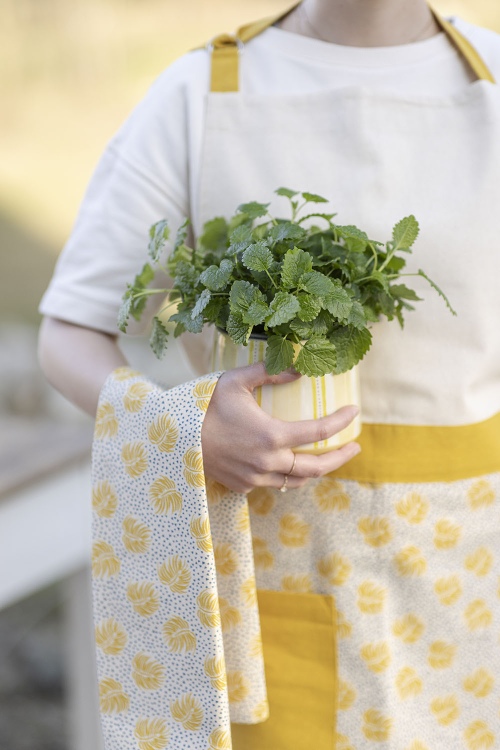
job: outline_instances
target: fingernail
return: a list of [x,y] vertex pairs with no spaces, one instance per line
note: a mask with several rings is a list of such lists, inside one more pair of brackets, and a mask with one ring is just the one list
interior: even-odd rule
[[360,410],[358,406],[352,405],[350,408],[353,420],[356,416],[358,416],[360,412]]
[[361,451],[362,450],[360,445],[359,444],[355,444],[354,446],[353,444],[353,451],[352,453],[353,457],[359,454]]

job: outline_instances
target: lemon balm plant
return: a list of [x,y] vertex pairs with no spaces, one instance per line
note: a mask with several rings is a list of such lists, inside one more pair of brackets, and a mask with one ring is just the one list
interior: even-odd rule
[[[338,224],[333,221],[335,214],[320,211],[327,200],[319,195],[280,188],[274,192],[290,201],[290,217],[285,219],[269,216],[269,204],[253,202],[240,205],[231,220],[217,217],[206,223],[194,248],[187,245],[188,220],[179,228],[170,258],[164,260],[164,248],[170,234],[167,220],[158,221],[150,230],[149,260],[125,291],[118,321],[119,329],[125,332],[130,317],[140,320],[150,294],[164,294],[169,299],[164,308],[176,304],[176,309],[169,319],[175,324],[174,337],[184,332],[199,333],[207,323],[215,325],[237,345],[247,345],[251,336],[266,337],[265,364],[268,373],[277,374],[292,366],[303,375],[316,378],[331,373],[338,375],[352,369],[368,352],[372,339],[370,327],[384,316],[389,320],[396,320],[403,328],[405,312],[415,309],[412,303],[420,300],[415,291],[400,281],[403,277],[421,276],[437,291],[452,313],[456,314],[445,295],[421,268],[415,273],[405,273],[406,257],[411,252],[420,229],[413,214],[402,219],[393,227],[391,239],[384,243],[372,239],[356,226]],[[168,341],[168,330],[157,315],[153,320],[150,344],[157,357],[164,356]],[[174,279],[172,289],[149,289],[156,271],[162,269]]]

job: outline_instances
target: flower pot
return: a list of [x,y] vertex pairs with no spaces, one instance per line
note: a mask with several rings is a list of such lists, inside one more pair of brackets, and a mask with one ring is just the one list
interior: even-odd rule
[[[343,406],[354,404],[360,407],[359,375],[357,366],[349,371],[340,375],[330,374],[315,378],[304,376],[290,383],[279,385],[266,385],[255,389],[255,397],[261,408],[273,417],[286,421],[295,421],[321,418]],[[227,370],[252,364],[264,360],[266,344],[266,336],[252,336],[247,346],[235,344],[228,335],[217,330],[215,334],[212,363],[213,370]],[[321,454],[341,446],[355,439],[361,432],[361,420],[359,414],[347,428],[325,440],[295,447],[293,451],[301,453]]]

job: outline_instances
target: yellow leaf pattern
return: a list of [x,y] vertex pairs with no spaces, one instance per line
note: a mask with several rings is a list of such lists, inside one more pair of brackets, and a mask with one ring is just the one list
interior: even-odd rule
[[115,381],[120,382],[130,379],[137,376],[139,376],[142,374],[138,371],[133,369],[128,366],[117,367],[113,372],[113,377]]
[[434,590],[442,604],[446,606],[453,605],[461,597],[462,591],[462,585],[459,576],[455,575],[451,575],[451,576],[439,578],[434,585]]
[[137,441],[130,443],[124,443],[121,456],[125,471],[133,478],[137,478],[146,470],[148,465],[147,458],[147,453],[143,443]]
[[151,390],[149,386],[143,382],[139,381],[131,385],[124,396],[123,401],[125,409],[130,412],[133,413],[139,412],[143,407],[146,401],[147,397]]
[[190,523],[190,532],[193,538],[196,539],[196,543],[199,548],[205,552],[212,552],[213,549],[209,518],[193,517]]
[[182,511],[182,496],[177,490],[175,482],[166,476],[161,476],[153,482],[149,489],[149,497],[155,513],[163,515]]
[[492,505],[495,501],[495,491],[488,480],[479,480],[470,487],[467,496],[469,505],[472,510],[478,510]]
[[304,521],[296,514],[289,513],[282,516],[279,526],[279,538],[283,545],[290,547],[303,547],[309,542],[309,524]]
[[182,724],[186,730],[195,731],[199,729],[203,719],[203,710],[199,701],[192,693],[187,693],[179,698],[171,704],[170,708],[173,719]]
[[452,664],[455,658],[457,648],[454,644],[443,641],[434,641],[429,648],[428,661],[431,667],[435,669],[442,669],[449,668]]
[[314,494],[316,502],[320,511],[324,512],[333,511],[345,511],[349,510],[351,502],[350,498],[341,482],[327,475],[317,484],[314,490]]
[[161,718],[142,718],[137,721],[134,732],[134,736],[136,739],[139,750],[162,750],[168,746],[170,734],[166,721]]
[[208,408],[212,394],[217,384],[217,380],[211,379],[210,380],[200,381],[197,383],[192,392],[196,405],[201,411],[206,412]]
[[228,493],[228,489],[223,485],[211,479],[207,479],[206,486],[207,500],[210,505],[215,505],[219,503]]
[[379,643],[368,643],[361,647],[360,654],[368,669],[376,673],[384,672],[388,667],[391,660],[391,656],[389,646],[387,642],[381,642]]
[[219,543],[214,548],[214,555],[217,572],[221,575],[228,576],[234,573],[238,567],[238,558],[232,546],[226,543]]
[[460,716],[460,710],[457,698],[455,695],[448,695],[450,696],[438,697],[432,700],[430,706],[432,712],[438,723],[443,726],[447,726],[455,721]]
[[252,713],[252,717],[254,721],[259,723],[265,721],[269,716],[269,705],[267,700],[263,700],[253,709]]
[[410,492],[401,499],[396,505],[396,511],[399,516],[411,524],[418,524],[425,520],[429,509],[429,504],[428,500],[416,492]]
[[93,543],[92,552],[92,575],[96,578],[106,578],[118,575],[121,567],[120,561],[116,555],[112,546],[103,540],[99,540]]
[[428,746],[418,740],[414,740],[405,750],[429,750]]
[[363,614],[379,614],[383,609],[385,605],[387,594],[385,587],[372,581],[364,581],[358,588],[358,597],[357,601],[358,607]]
[[122,540],[125,547],[128,551],[135,554],[144,553],[148,551],[150,547],[150,541],[151,531],[147,525],[136,519],[131,516],[126,516],[122,523],[122,527],[123,531]]
[[257,593],[256,586],[254,578],[248,578],[241,586],[241,596],[245,605],[249,607],[253,607],[257,605]]
[[338,637],[341,639],[349,638],[352,633],[352,625],[346,618],[342,611],[337,611],[337,629]]
[[385,716],[375,709],[368,709],[363,715],[363,725],[362,729],[364,734],[367,739],[378,742],[384,742],[388,740],[390,736],[393,722],[391,718]]
[[203,465],[202,452],[195,448],[190,448],[183,456],[184,469],[183,472],[185,479],[188,485],[194,488],[205,486],[205,479]]
[[244,504],[246,505],[241,506],[237,514],[236,521],[236,529],[240,532],[250,532],[251,529],[249,512],[248,505]]
[[217,595],[209,590],[204,590],[198,595],[197,600],[198,607],[197,612],[198,617],[203,626],[210,628],[214,628],[220,625],[221,623],[218,600]]
[[413,545],[408,545],[395,555],[395,563],[398,574],[406,577],[421,576],[426,571],[427,563],[420,549]]
[[119,426],[114,407],[111,403],[103,403],[99,405],[96,415],[95,428],[94,434],[96,439],[104,439],[114,437],[117,435]]
[[423,682],[413,667],[403,667],[397,674],[395,680],[397,690],[401,699],[406,700],[415,697],[423,691]]
[[196,637],[189,625],[184,619],[177,615],[173,615],[169,620],[164,623],[162,632],[164,640],[169,650],[173,653],[178,653],[192,651],[196,649]]
[[495,735],[484,721],[478,720],[468,725],[464,732],[464,737],[468,750],[489,750],[495,746]]
[[389,519],[380,517],[381,518],[362,518],[358,523],[358,528],[364,537],[365,543],[373,547],[380,547],[391,541],[393,534]]
[[225,664],[223,658],[213,657],[208,657],[205,659],[204,668],[205,674],[209,677],[211,685],[217,690],[221,691],[226,689],[227,683]]
[[467,607],[464,614],[468,629],[471,631],[481,630],[490,626],[493,620],[493,616],[491,611],[484,600],[478,599],[471,602]]
[[462,532],[461,526],[449,519],[440,519],[435,525],[434,544],[437,549],[447,549],[455,547],[459,542]]
[[121,683],[109,677],[105,677],[99,681],[99,697],[100,709],[102,713],[107,714],[119,713],[128,711],[130,704],[130,700],[128,695],[124,691]]
[[209,738],[209,750],[231,750],[231,741],[230,736],[228,732],[222,729],[218,728],[212,732]]
[[494,676],[486,668],[480,668],[464,679],[463,685],[465,690],[473,694],[477,698],[483,698],[488,696],[493,689],[495,680]]
[[95,629],[95,639],[97,647],[101,649],[104,654],[111,655],[117,655],[121,653],[127,644],[128,639],[127,634],[122,625],[113,618],[108,618],[97,625]]
[[257,515],[268,515],[272,510],[275,503],[275,499],[273,491],[269,488],[259,488],[252,489],[248,496],[248,504],[251,512]]
[[256,568],[268,569],[273,567],[274,561],[274,556],[268,548],[266,541],[255,536],[252,538],[254,562]]
[[470,554],[465,559],[465,568],[479,577],[485,576],[491,571],[494,561],[493,553],[488,549],[484,547],[480,547]]
[[356,691],[353,686],[349,683],[341,679],[339,682],[338,691],[338,709],[344,711],[350,709],[354,703],[357,697]]
[[334,740],[335,742],[335,750],[355,750],[354,746],[346,735],[342,734],[336,732]]
[[132,677],[137,686],[143,690],[157,690],[165,683],[165,667],[154,659],[143,653],[138,653],[132,661]]
[[148,435],[149,441],[157,447],[160,452],[168,453],[173,451],[179,438],[179,432],[176,419],[168,414],[161,414],[148,428]]
[[253,638],[250,644],[249,653],[253,658],[259,658],[263,656],[263,648],[262,637],[260,633],[257,633]]
[[118,498],[114,489],[108,481],[101,481],[92,489],[92,507],[99,517],[104,518],[112,518],[118,505]]
[[317,566],[319,574],[327,579],[329,583],[336,586],[340,586],[346,583],[352,571],[352,566],[350,562],[339,553],[333,553],[319,561]]
[[226,632],[240,623],[242,619],[240,611],[235,607],[229,604],[229,603],[224,597],[219,597],[219,606],[222,630],[224,632]]
[[185,593],[190,585],[191,579],[191,571],[178,555],[173,555],[158,568],[158,576],[161,583],[168,586],[173,593]]
[[150,617],[159,609],[160,603],[159,598],[153,584],[149,582],[137,583],[139,582],[129,582],[127,589],[127,600],[131,603],[134,610],[143,617]]
[[425,629],[425,625],[422,619],[413,613],[405,615],[394,623],[393,630],[394,635],[399,638],[405,643],[409,644],[417,642],[422,635]]
[[245,700],[249,692],[249,686],[242,672],[238,671],[231,671],[227,673],[227,685],[229,701],[231,703],[236,703]]
[[309,575],[306,574],[302,575],[288,575],[283,577],[281,582],[283,591],[286,591],[298,593],[309,593],[313,592],[313,587],[311,579]]

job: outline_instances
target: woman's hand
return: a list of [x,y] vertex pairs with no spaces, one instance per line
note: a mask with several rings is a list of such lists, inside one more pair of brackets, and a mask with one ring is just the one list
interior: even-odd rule
[[[205,476],[235,491],[246,493],[259,486],[280,488],[292,467],[294,459],[293,447],[299,445],[323,440],[347,427],[359,411],[356,406],[346,406],[325,417],[315,420],[288,422],[273,418],[261,409],[252,394],[256,387],[267,384],[285,384],[301,376],[288,370],[276,376],[268,375],[262,363],[224,372],[214,391],[202,428],[202,446]],[[358,443],[350,443],[340,448],[321,455],[297,454],[293,474],[288,477],[287,487],[291,489],[302,486],[311,478],[317,478],[337,469],[360,452]]]

